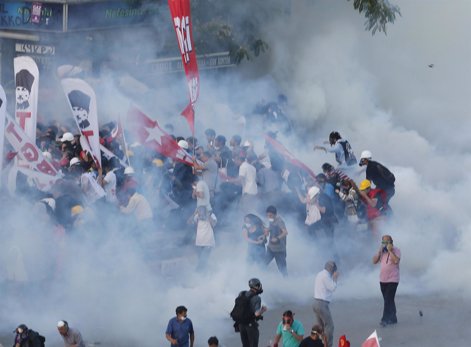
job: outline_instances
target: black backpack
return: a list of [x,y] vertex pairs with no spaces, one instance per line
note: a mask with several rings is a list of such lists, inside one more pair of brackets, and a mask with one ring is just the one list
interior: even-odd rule
[[248,296],[246,291],[242,291],[239,295],[235,300],[235,304],[230,314],[231,318],[238,324],[248,324],[255,320],[255,315],[252,311],[250,302],[252,297],[257,294],[251,292]]
[[40,347],[45,347],[45,343],[46,339],[45,337],[41,335],[37,332],[33,330],[29,329],[29,339],[30,343],[27,345],[35,347],[37,346]]
[[355,165],[357,162],[357,160],[349,143],[347,140],[339,140],[340,144],[341,144],[344,151],[345,159],[345,161],[348,166]]

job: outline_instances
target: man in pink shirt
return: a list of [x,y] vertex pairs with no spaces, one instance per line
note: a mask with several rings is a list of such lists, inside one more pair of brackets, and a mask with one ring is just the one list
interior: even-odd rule
[[380,278],[380,285],[384,303],[383,315],[380,323],[383,327],[389,324],[396,324],[397,322],[395,301],[394,301],[396,292],[399,282],[400,275],[399,274],[399,265],[401,254],[399,249],[393,245],[393,238],[389,235],[383,235],[380,250],[373,256],[373,264],[381,263]]

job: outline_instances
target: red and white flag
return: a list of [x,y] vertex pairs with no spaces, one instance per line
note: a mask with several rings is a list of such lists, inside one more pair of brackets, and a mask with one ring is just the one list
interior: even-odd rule
[[33,178],[39,188],[43,190],[47,189],[61,176],[51,163],[43,156],[41,150],[36,146],[35,142],[30,139],[18,123],[8,116],[6,117],[5,136],[6,138],[18,154],[19,158],[28,164],[22,171],[24,173],[29,177]]
[[379,341],[376,330],[364,341],[366,342],[363,342],[361,347],[380,347]]
[[[4,136],[5,122],[7,103],[5,92],[2,86],[0,84],[0,174],[1,174],[3,167],[3,159],[4,145],[4,141],[5,137]],[[1,185],[2,181],[0,179],[0,187]]]
[[93,90],[89,84],[83,80],[72,78],[66,78],[61,80],[62,87],[68,100],[74,118],[81,134],[80,141],[82,148],[91,154],[98,167],[101,167],[101,158],[99,136],[98,118],[97,113],[96,96]]
[[193,40],[191,14],[190,7],[190,0],[168,0],[169,7],[180,50],[182,61],[186,76],[189,92],[190,101],[186,108],[182,112],[182,114],[186,119],[194,136],[194,107],[199,95],[199,74],[195,49]]
[[265,139],[267,143],[271,145],[273,149],[277,152],[287,161],[294,166],[298,167],[302,169],[315,179],[316,177],[315,173],[305,164],[299,160],[291,153],[279,142],[271,137],[267,135],[265,135]]
[[150,118],[135,106],[131,106],[128,112],[128,120],[129,130],[136,136],[139,143],[155,150],[163,155],[172,159],[186,164],[192,166],[194,165],[191,155],[181,148],[175,140],[159,126],[158,122]]
[[15,116],[16,120],[28,137],[34,143],[36,139],[37,111],[38,101],[39,73],[38,68],[34,60],[27,56],[22,56],[14,58],[15,87],[16,85],[15,94],[16,99]]

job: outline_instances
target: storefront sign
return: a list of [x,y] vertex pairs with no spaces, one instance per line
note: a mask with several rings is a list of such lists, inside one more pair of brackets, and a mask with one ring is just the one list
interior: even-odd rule
[[157,7],[155,3],[145,3],[138,7],[132,6],[129,1],[106,1],[104,2],[95,2],[72,4],[68,4],[68,20],[67,31],[87,29],[105,28],[140,24],[150,24],[157,13]]
[[[222,53],[217,53],[199,56],[197,58],[199,70],[203,70],[221,68],[233,67],[235,65],[230,56],[228,52],[220,52]],[[179,72],[183,71],[182,61],[180,57],[176,57],[174,58],[169,58],[159,59],[148,62],[150,69],[153,73],[160,74]]]

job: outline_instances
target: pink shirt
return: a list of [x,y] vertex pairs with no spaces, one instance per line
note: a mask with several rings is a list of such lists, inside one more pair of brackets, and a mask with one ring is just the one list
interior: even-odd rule
[[[380,278],[380,282],[387,283],[399,283],[400,276],[399,273],[399,263],[395,264],[392,260],[388,252],[382,252],[381,255],[381,263]],[[393,251],[395,255],[399,258],[401,257],[401,252],[397,247],[393,247]]]

